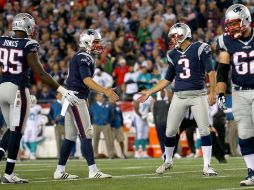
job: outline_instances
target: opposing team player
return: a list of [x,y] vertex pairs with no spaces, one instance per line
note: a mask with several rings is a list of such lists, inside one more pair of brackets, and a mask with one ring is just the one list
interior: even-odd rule
[[[164,88],[175,79],[174,95],[168,112],[166,133],[165,142],[165,153],[166,157],[165,161],[155,172],[159,174],[163,174],[168,169],[172,168],[173,164],[172,158],[175,145],[175,138],[179,127],[189,108],[190,108],[197,123],[200,132],[204,163],[203,175],[208,176],[213,176],[218,174],[210,167],[211,157],[212,145],[209,127],[208,114],[208,102],[211,106],[216,102],[215,83],[215,72],[211,64],[211,51],[208,44],[199,42],[191,42],[191,29],[185,24],[181,23],[177,23],[170,28],[168,36],[169,36],[171,44],[174,48],[167,53],[167,57],[169,65],[165,78],[157,83],[152,89],[141,92],[142,96],[138,100],[143,103],[150,95]],[[210,93],[207,98],[205,86],[205,73],[208,73],[210,81]]]
[[4,36],[0,37],[0,64],[2,72],[2,77],[0,83],[0,106],[9,131],[0,145],[2,153],[8,149],[8,156],[4,175],[2,178],[2,183],[25,183],[28,181],[18,177],[13,173],[22,134],[29,113],[30,103],[29,87],[30,73],[30,68],[37,74],[41,81],[59,92],[73,105],[78,103],[78,100],[74,93],[65,89],[52,79],[52,77],[45,72],[39,60],[38,52],[39,48],[39,45],[37,41],[32,39],[31,38],[35,32],[35,23],[34,19],[31,15],[24,13],[20,13],[14,17],[12,25],[13,36],[8,37]]
[[92,144],[92,128],[89,114],[87,106],[87,99],[89,94],[90,88],[100,93],[103,93],[113,101],[117,101],[119,97],[112,89],[108,89],[103,87],[95,82],[92,78],[94,74],[96,64],[94,59],[91,54],[95,53],[100,54],[103,50],[102,38],[100,34],[96,30],[88,29],[80,34],[80,38],[79,43],[80,50],[75,54],[71,61],[69,65],[69,72],[68,77],[66,82],[68,89],[77,91],[80,105],[76,106],[69,107],[66,113],[65,118],[65,138],[62,145],[60,152],[60,156],[58,164],[56,170],[54,174],[54,179],[73,179],[78,178],[78,176],[69,174],[65,171],[65,166],[70,154],[72,147],[75,142],[78,134],[81,142],[81,151],[87,162],[89,170],[89,178],[111,178],[111,175],[102,173],[97,167],[95,163]]
[[29,159],[34,160],[36,159],[36,154],[37,146],[43,139],[43,137],[38,135],[41,133],[41,127],[47,123],[49,121],[44,117],[48,118],[40,113],[42,112],[42,108],[41,106],[37,104],[37,100],[35,96],[33,95],[30,96],[31,102],[31,106],[29,115],[27,120],[27,124],[24,131],[23,140],[23,144],[27,153],[28,153]]
[[228,75],[231,65],[232,73],[232,103],[233,101],[232,111],[237,122],[238,126],[239,143],[244,160],[248,169],[248,174],[246,178],[240,182],[240,186],[249,186],[254,185],[254,125],[253,121],[254,115],[254,52],[254,31],[250,26],[252,19],[248,8],[240,4],[234,4],[228,8],[225,14],[225,29],[226,33],[218,38],[217,43],[217,49],[220,51],[218,59],[219,63],[217,71],[217,84],[219,96],[218,101],[219,108],[226,109],[225,102],[225,97],[226,85],[228,81]]

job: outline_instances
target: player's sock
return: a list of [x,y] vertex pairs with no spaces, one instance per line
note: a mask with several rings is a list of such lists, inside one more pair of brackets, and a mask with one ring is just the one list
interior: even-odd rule
[[147,141],[146,139],[142,139],[141,142],[142,150],[143,152],[146,151],[146,147]]
[[35,142],[31,142],[30,145],[31,154],[32,153],[36,154],[34,153],[36,153],[37,145],[39,143]]
[[6,174],[10,175],[12,174],[14,169],[17,156],[20,144],[20,141],[22,137],[22,134],[18,132],[12,131],[11,130],[9,135],[8,152],[8,156],[5,171]]
[[137,139],[135,141],[135,147],[136,151],[139,151],[139,145],[141,144],[141,140]]
[[203,155],[204,164],[204,168],[208,168],[211,162],[212,150],[212,143],[211,136],[210,134],[206,136],[202,136],[201,139],[201,143]]
[[169,137],[165,136],[165,154],[166,156],[165,163],[172,162],[173,154],[176,141],[176,137],[175,136],[173,137]]
[[10,129],[7,129],[5,133],[2,138],[0,145],[0,161],[2,160],[3,156],[4,156],[6,151],[8,147],[8,143],[10,131]]
[[241,150],[242,155],[245,161],[247,168],[252,168],[250,169],[254,170],[254,137],[250,137],[252,138],[244,139],[240,139],[239,137],[239,143]]
[[89,165],[88,168],[89,168],[89,172],[95,173],[94,172],[98,171],[98,169],[96,165],[97,164],[92,164],[94,165]]
[[81,151],[84,158],[86,159],[88,166],[94,165],[95,163],[93,150],[92,143],[92,139],[82,138],[81,139]]
[[60,157],[58,163],[58,165],[63,166],[65,166],[70,154],[72,147],[75,142],[73,141],[67,140],[69,139],[64,139],[64,140],[61,147],[60,153]]

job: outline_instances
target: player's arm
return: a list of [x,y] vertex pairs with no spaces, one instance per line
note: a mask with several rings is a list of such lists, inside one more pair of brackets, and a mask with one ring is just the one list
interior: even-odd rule
[[97,83],[90,77],[87,77],[83,79],[84,84],[90,88],[91,89],[95,90],[97,92],[105,94],[106,96],[114,101],[116,101],[120,98],[119,97],[114,91],[114,89],[110,88],[106,88],[102,86]]
[[45,84],[56,90],[60,93],[65,97],[66,97],[69,102],[71,105],[75,105],[78,104],[78,99],[74,94],[73,92],[69,91],[63,87],[58,83],[47,73],[45,71],[43,68],[38,56],[37,52],[29,52],[27,56],[27,61],[29,66],[32,70],[33,72],[37,74],[40,80]]
[[230,68],[230,55],[229,53],[225,51],[221,51],[219,54],[218,58],[218,62],[217,75],[217,88],[218,94],[222,94],[221,93],[225,94],[228,80],[228,75]]
[[141,113],[139,111],[139,102],[138,101],[134,101],[134,109],[137,114],[141,117],[142,117]]
[[160,80],[159,82],[150,89],[148,90],[142,91],[139,93],[143,95],[138,98],[139,103],[140,102],[143,102],[147,100],[150,95],[159,91],[163,89],[169,85],[173,80],[174,79],[176,74],[175,73],[175,69],[173,64],[171,63],[169,63],[169,67],[166,74],[165,79]]

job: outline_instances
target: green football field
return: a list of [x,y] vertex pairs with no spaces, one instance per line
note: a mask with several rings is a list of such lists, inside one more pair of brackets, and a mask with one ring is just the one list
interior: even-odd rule
[[[70,160],[67,167],[67,172],[79,175],[81,179],[75,180],[71,180],[57,181],[52,179],[53,174],[57,161],[53,160],[22,161],[17,163],[16,172],[19,175],[25,178],[29,179],[29,184],[9,185],[0,185],[0,190],[19,189],[26,190],[98,190],[163,190],[161,189],[170,190],[168,189],[177,190],[175,189],[183,190],[188,189],[199,190],[218,189],[223,190],[250,189],[254,189],[254,187],[240,187],[239,183],[246,175],[246,169],[242,158],[229,158],[227,164],[219,164],[214,158],[212,164],[218,173],[218,177],[202,177],[202,167],[203,169],[202,159],[185,159],[174,160],[174,168],[163,175],[155,175],[155,169],[163,162],[159,159],[142,159],[138,160],[132,159],[121,160],[121,159],[108,160],[106,159],[96,160],[98,167],[103,171],[113,175],[113,179],[106,179],[102,180],[98,179],[88,179],[88,170],[83,160]],[[0,162],[0,169],[2,175],[4,168],[4,162]]]

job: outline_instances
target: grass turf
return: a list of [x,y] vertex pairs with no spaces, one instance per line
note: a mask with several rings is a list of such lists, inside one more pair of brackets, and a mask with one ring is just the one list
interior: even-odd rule
[[[18,162],[15,171],[18,176],[29,179],[29,184],[8,185],[10,184],[4,185],[0,184],[0,190],[61,190],[143,190],[186,190],[190,190],[227,189],[254,189],[254,187],[240,187],[239,183],[246,175],[246,169],[242,158],[229,158],[227,164],[220,164],[215,160],[212,161],[212,165],[219,174],[217,177],[203,177],[202,174],[203,163],[202,159],[184,159],[174,160],[174,168],[163,175],[155,175],[155,169],[163,162],[159,159],[141,159],[137,160],[133,159],[119,160],[121,159],[109,160],[96,160],[97,165],[102,171],[113,175],[113,179],[107,179],[103,180],[97,179],[88,179],[88,170],[84,160],[69,160],[66,170],[71,173],[81,176],[79,180],[67,180],[59,181],[53,180],[53,173],[56,166],[57,160],[46,160],[26,161]],[[4,168],[4,161],[0,165],[0,173],[3,174]]]

